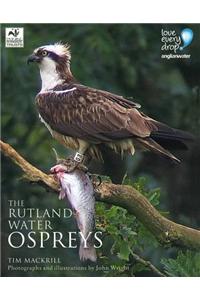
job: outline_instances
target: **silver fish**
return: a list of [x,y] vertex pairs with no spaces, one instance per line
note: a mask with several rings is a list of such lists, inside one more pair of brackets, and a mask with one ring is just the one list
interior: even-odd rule
[[95,218],[95,205],[94,190],[93,185],[87,173],[82,170],[77,168],[72,173],[67,173],[67,166],[61,162],[51,168],[51,172],[60,183],[61,188],[60,192],[59,199],[63,199],[66,197],[70,203],[75,215],[78,227],[80,231],[80,241],[79,254],[80,260],[84,261],[88,259],[94,262],[97,260],[96,250],[94,247],[94,240]]

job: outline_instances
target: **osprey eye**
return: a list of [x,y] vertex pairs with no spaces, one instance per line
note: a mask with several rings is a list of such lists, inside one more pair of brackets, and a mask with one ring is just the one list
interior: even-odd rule
[[43,50],[41,54],[42,54],[43,57],[48,55],[48,52],[45,50]]

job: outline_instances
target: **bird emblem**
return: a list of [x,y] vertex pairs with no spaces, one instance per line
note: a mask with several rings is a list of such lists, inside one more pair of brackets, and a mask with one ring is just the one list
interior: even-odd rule
[[17,29],[10,30],[8,34],[8,36],[13,35],[13,37],[17,37],[19,33],[19,29],[15,28]]

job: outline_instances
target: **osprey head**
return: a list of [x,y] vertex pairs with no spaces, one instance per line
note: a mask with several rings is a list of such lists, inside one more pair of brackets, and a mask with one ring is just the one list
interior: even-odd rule
[[50,89],[57,85],[57,84],[61,84],[65,81],[70,81],[73,77],[70,70],[70,63],[71,55],[69,50],[70,46],[68,44],[57,43],[50,45],[42,46],[34,50],[33,54],[28,57],[27,63],[34,62],[38,63],[40,70],[41,77],[42,81],[42,89]]
[[36,48],[33,52],[33,54],[28,57],[27,61],[28,65],[30,62],[36,62],[40,64],[44,64],[50,62],[48,61],[52,61],[56,63],[57,64],[64,63],[69,64],[70,62],[71,57],[70,50],[69,51],[70,46],[68,44],[56,43],[52,45],[47,45]]

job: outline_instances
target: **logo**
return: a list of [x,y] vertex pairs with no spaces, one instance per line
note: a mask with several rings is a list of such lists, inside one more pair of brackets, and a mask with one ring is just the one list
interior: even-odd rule
[[178,58],[179,59],[191,58],[191,54],[189,54],[183,53],[186,47],[187,47],[192,43],[194,34],[193,33],[192,29],[188,28],[184,28],[179,34],[176,30],[169,30],[161,29],[161,58],[170,59]]
[[5,31],[5,47],[10,48],[17,48],[24,47],[24,28],[20,27],[21,28],[6,28]]
[[183,46],[180,47],[181,52],[185,47],[186,47],[190,45],[193,39],[193,31],[189,28],[185,28],[183,31],[182,29],[181,36],[183,42]]

